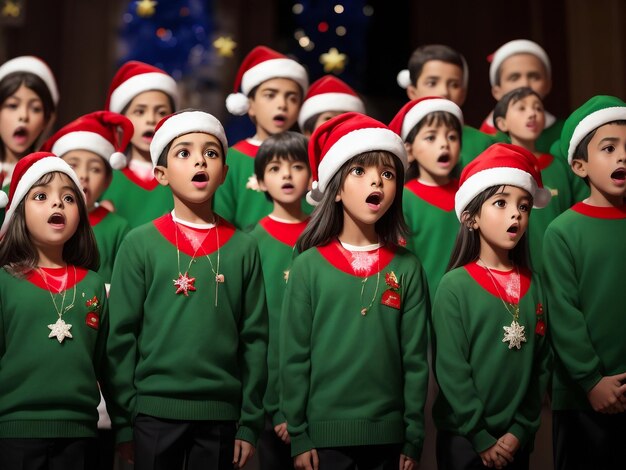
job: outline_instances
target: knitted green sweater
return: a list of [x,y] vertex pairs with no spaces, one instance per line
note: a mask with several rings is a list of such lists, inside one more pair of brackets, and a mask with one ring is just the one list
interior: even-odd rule
[[100,266],[97,273],[104,279],[105,283],[111,283],[111,277],[116,256],[123,239],[130,229],[127,221],[117,214],[110,212],[103,207],[101,205],[89,213],[89,220],[95,236],[100,256]]

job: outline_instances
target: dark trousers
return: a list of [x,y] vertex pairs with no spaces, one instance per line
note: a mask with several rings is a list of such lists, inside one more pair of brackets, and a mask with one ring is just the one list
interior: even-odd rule
[[592,411],[564,410],[554,410],[553,415],[553,445],[555,470],[565,470],[592,469],[597,470],[626,468],[626,413],[611,415],[603,414]]
[[113,470],[114,466],[115,451],[115,439],[114,432],[110,429],[98,429],[98,437],[97,441],[98,455],[98,470]]
[[399,467],[399,462],[401,446],[397,444],[390,445],[377,445],[324,448],[317,449],[320,470],[397,470]]
[[270,418],[266,417],[265,429],[261,434],[258,445],[259,470],[293,470],[294,467],[293,460],[290,454],[290,445],[283,442],[276,434]]
[[[482,460],[478,452],[475,451],[469,439],[463,436],[455,435],[445,431],[438,431],[437,436],[436,450],[438,470],[481,470],[489,468],[483,465]],[[525,448],[520,448],[514,456],[514,461],[508,464],[505,468],[508,470],[528,470],[529,466],[529,451]]]
[[1,438],[0,443],[0,469],[5,470],[97,470],[97,443],[95,438]]
[[212,470],[233,469],[234,442],[236,431],[235,421],[189,421],[165,419],[139,414],[134,422],[135,470],[175,470],[179,469],[194,470]]

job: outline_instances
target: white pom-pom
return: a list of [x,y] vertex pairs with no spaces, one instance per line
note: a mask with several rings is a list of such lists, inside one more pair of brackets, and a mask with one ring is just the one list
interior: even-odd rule
[[533,203],[534,207],[539,208],[543,208],[547,206],[551,199],[552,195],[549,189],[545,188],[538,188],[535,193],[533,199]]
[[0,191],[0,208],[5,208],[8,204],[9,200],[7,195],[4,191]]
[[312,187],[314,188],[306,194],[306,200],[309,204],[313,206],[317,206],[321,201],[323,197],[323,192],[319,191],[317,181],[314,181]]
[[125,168],[127,164],[127,159],[126,155],[120,152],[115,152],[110,156],[109,161],[110,164],[113,169],[115,169],[119,170]]
[[411,84],[410,73],[408,69],[402,69],[397,75],[397,82],[399,86],[405,89],[409,87]]
[[244,115],[248,112],[249,108],[249,103],[248,99],[244,94],[240,93],[232,93],[227,96],[226,101],[226,107],[229,112],[234,115]]

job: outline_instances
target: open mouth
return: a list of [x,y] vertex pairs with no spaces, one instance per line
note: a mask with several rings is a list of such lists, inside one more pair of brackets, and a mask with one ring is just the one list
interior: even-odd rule
[[437,160],[438,163],[449,163],[450,161],[450,155],[448,154],[443,154],[439,156]]
[[616,170],[611,174],[611,179],[623,182],[626,181],[626,169],[624,168],[620,168]]
[[13,136],[15,138],[21,141],[26,140],[28,136],[28,132],[26,128],[22,126],[20,126],[14,131]]
[[278,124],[284,124],[286,121],[286,116],[284,115],[278,115],[273,117],[273,121]]
[[513,234],[517,234],[519,230],[519,226],[515,225],[511,225],[507,230],[508,233]]
[[49,217],[48,222],[49,224],[56,225],[64,225],[65,223],[65,218],[62,214],[58,213],[54,213]]
[[286,183],[281,186],[282,189],[294,189],[294,185],[290,183]]
[[379,207],[381,202],[382,202],[382,194],[378,192],[376,192],[371,194],[366,198],[366,202],[370,207],[377,208]]
[[196,182],[203,183],[208,182],[208,176],[206,173],[202,172],[197,172],[192,179],[192,182]]
[[154,131],[148,130],[143,133],[142,136],[145,139],[152,140],[152,139],[154,136]]

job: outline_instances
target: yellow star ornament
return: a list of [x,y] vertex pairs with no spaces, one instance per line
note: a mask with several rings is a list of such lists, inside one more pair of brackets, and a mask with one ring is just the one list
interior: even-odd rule
[[144,18],[150,17],[155,14],[155,8],[158,2],[151,0],[140,0],[136,2],[136,14]]
[[20,14],[20,8],[19,4],[16,3],[11,1],[7,1],[4,5],[2,9],[2,16],[8,17],[12,17],[17,18]]
[[222,57],[233,57],[233,50],[236,48],[237,44],[231,37],[227,37],[221,36],[214,41],[213,45],[217,51],[217,54]]
[[333,72],[337,73],[341,73],[344,69],[347,58],[346,54],[339,53],[338,49],[334,48],[330,48],[328,52],[320,55],[320,61],[324,66],[324,71],[328,73]]

